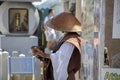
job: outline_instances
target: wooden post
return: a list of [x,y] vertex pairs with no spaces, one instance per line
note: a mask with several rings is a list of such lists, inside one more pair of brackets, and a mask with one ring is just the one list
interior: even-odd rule
[[33,76],[34,77],[36,77],[32,80],[36,79],[34,80],[41,80],[41,64],[39,59],[35,58],[35,72]]
[[8,72],[8,59],[9,53],[5,51],[3,52],[2,53],[2,80],[9,80],[9,76],[10,76]]
[[2,80],[2,52],[0,52],[0,80]]
[[[76,0],[76,10],[75,15],[78,20],[81,21],[81,15],[80,17],[81,13],[81,0]],[[75,75],[76,80],[80,80],[80,69]]]
[[99,63],[98,61],[99,65],[99,74],[98,72],[99,77],[98,75],[99,79],[97,80],[101,80],[101,72],[104,65],[104,36],[105,30],[104,32],[105,26],[105,1],[107,0],[101,0],[101,4],[100,13],[100,29],[99,42],[98,49],[99,47],[98,52],[98,59]]
[[44,34],[42,32],[42,46],[46,45],[45,44],[45,40],[44,42],[45,38],[44,40]]
[[78,20],[81,21],[81,0],[76,0],[76,14],[75,15]]

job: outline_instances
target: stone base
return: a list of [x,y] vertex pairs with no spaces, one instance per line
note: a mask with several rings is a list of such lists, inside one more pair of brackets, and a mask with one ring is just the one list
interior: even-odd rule
[[0,35],[0,48],[5,50],[9,52],[10,54],[11,55],[13,51],[20,51],[24,54],[26,55],[30,52],[30,48],[33,46],[38,46],[38,38],[34,36],[26,37],[18,37],[8,36]]

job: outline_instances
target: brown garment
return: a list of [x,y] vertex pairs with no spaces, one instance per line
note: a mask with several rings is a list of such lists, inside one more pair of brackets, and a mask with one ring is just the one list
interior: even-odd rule
[[71,33],[67,33],[62,39],[56,47],[54,51],[53,50],[54,54],[61,46],[64,42],[68,42],[74,45],[75,47],[75,48],[70,59],[68,66],[68,79],[66,80],[75,80],[75,74],[80,68],[80,64],[81,54],[80,56],[81,48],[81,42],[80,35],[79,35],[75,32],[69,32]]

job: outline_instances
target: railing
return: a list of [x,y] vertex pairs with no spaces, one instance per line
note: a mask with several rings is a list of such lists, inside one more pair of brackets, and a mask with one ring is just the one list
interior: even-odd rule
[[[21,57],[13,56],[15,57],[10,57],[8,52],[4,51],[3,53],[1,50],[0,55],[0,80],[13,80],[13,78],[10,77],[13,75],[19,75],[19,78],[16,80],[28,80],[26,79],[25,79],[25,75],[30,75],[32,76],[31,80],[41,80],[41,65],[39,60],[34,57],[27,57],[23,56],[25,57]],[[17,79],[14,79],[15,80]]]

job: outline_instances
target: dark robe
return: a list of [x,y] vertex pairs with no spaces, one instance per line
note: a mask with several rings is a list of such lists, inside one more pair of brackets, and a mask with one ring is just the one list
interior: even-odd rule
[[[80,63],[81,59],[81,53],[80,55],[81,49],[81,40],[80,35],[76,34],[78,33],[72,32],[67,33],[61,40],[60,40],[58,44],[55,48],[53,52],[54,53],[59,49],[64,42],[68,42],[74,45],[75,47],[69,62],[68,67],[68,71],[67,69],[68,73],[68,79],[66,80],[75,80],[75,73],[80,69],[80,65],[81,61]],[[50,70],[52,71],[51,76],[51,80],[55,80],[53,78],[53,73],[52,64]]]

